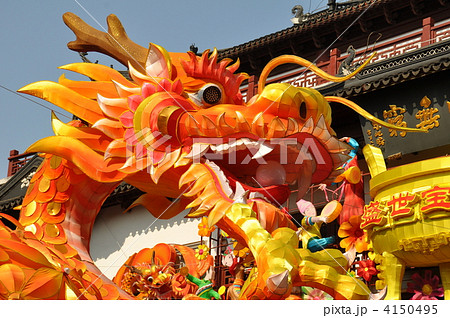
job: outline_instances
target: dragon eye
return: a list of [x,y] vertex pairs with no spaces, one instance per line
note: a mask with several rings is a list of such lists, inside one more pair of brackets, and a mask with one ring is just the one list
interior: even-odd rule
[[202,87],[198,93],[198,96],[201,101],[207,104],[212,105],[216,104],[220,102],[222,98],[222,92],[221,90],[217,85],[213,84],[208,84],[203,87]]
[[153,281],[153,277],[151,276],[150,275],[147,279],[148,282],[152,283]]
[[306,119],[307,111],[306,103],[304,102],[303,101],[300,105],[299,112],[299,114],[302,119]]

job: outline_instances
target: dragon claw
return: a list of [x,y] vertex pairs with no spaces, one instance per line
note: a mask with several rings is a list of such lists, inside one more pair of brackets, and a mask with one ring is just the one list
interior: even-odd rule
[[284,272],[277,274],[272,275],[268,278],[266,283],[268,288],[271,293],[278,295],[283,295],[287,293],[289,289],[290,285],[289,280],[289,272],[290,271],[286,270]]

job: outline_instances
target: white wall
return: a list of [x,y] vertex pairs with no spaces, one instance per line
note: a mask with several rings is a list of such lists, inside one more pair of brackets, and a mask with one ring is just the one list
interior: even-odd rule
[[124,215],[120,206],[114,206],[101,210],[94,225],[90,246],[90,251],[92,258],[101,271],[109,278],[112,279],[120,267],[128,258],[128,257],[144,248],[150,248],[159,243],[163,243],[186,244],[199,241],[198,230],[199,219],[187,219],[183,217],[188,213],[184,212],[169,220],[159,220],[154,217],[143,207],[137,207]]

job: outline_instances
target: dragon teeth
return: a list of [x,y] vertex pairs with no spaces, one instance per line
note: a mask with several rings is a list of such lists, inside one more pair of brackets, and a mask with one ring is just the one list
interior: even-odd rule
[[251,192],[249,196],[250,199],[258,198],[259,197],[263,197],[263,195],[258,192]]
[[327,148],[330,153],[346,153],[354,148],[350,146],[350,145],[337,139],[336,137],[331,137],[325,144]]
[[332,168],[336,169],[339,167],[349,159],[351,158],[349,155],[341,153],[331,153],[331,156],[334,163],[334,167]]
[[299,126],[296,120],[290,117],[288,119],[287,135],[290,135],[298,132],[299,130]]
[[267,201],[269,201],[264,195],[258,192],[251,192],[249,195],[249,199],[254,199],[258,198],[263,199]]
[[316,126],[314,129],[312,134],[316,137],[324,142],[329,141],[327,140],[331,138],[331,134],[329,133],[323,116],[321,116],[318,121]]
[[325,147],[326,146],[329,152],[333,152],[333,153],[346,151],[342,148],[340,144],[343,143],[334,137],[330,137],[325,143]]
[[261,143],[257,141],[253,141],[247,138],[243,138],[243,143],[247,148],[252,149],[259,149]]
[[271,152],[272,152],[275,147],[270,145],[265,145],[267,144],[262,143],[259,148],[257,152],[253,155],[252,159],[258,159],[263,157]]
[[303,126],[300,131],[303,133],[307,133],[312,134],[312,133],[314,129],[314,122],[311,116],[305,123]]
[[352,146],[345,142],[343,142],[339,140],[339,145],[342,149],[343,147],[342,151],[350,151],[355,149]]
[[194,144],[190,153],[185,156],[185,158],[194,159],[199,159],[203,154],[207,152],[210,147],[210,145],[208,144]]
[[212,161],[208,160],[206,160],[205,164],[207,164],[215,173],[218,178],[219,181],[225,194],[229,197],[233,196],[233,192],[225,175],[221,169]]
[[234,200],[238,199],[242,197],[246,191],[243,187],[241,183],[240,182],[236,182],[236,189],[234,194],[233,199]]

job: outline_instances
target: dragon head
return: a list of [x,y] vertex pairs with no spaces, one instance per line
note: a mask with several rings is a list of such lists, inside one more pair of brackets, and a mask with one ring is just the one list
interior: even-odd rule
[[[60,67],[88,76],[91,81],[71,81],[62,76],[58,83],[43,81],[24,86],[20,91],[43,98],[74,114],[85,122],[62,123],[55,115],[52,121],[56,136],[46,138],[32,145],[28,150],[56,154],[71,161],[92,179],[102,182],[116,182],[124,180],[148,193],[135,204],[143,204],[157,217],[168,218],[188,207],[192,218],[207,215],[211,226],[221,220],[226,209],[235,201],[247,195],[245,199],[259,215],[261,225],[272,230],[279,226],[296,227],[287,220],[281,225],[264,212],[280,213],[279,207],[286,201],[292,189],[296,188],[300,199],[312,183],[331,182],[337,174],[336,169],[348,159],[349,145],[337,138],[331,127],[331,109],[328,101],[339,101],[355,109],[362,115],[385,126],[389,125],[372,116],[345,99],[324,97],[314,89],[293,86],[286,83],[265,84],[267,76],[276,66],[287,63],[295,63],[308,68],[325,79],[332,81],[343,81],[355,75],[370,59],[354,72],[344,77],[330,76],[306,60],[293,56],[282,56],[274,59],[265,67],[260,76],[257,94],[247,101],[241,95],[240,86],[248,76],[244,73],[236,73],[240,61],[232,64],[230,59],[219,60],[217,51],[205,51],[200,57],[192,53],[170,53],[158,45],[151,44],[141,64],[130,58],[128,65],[131,80],[109,67],[90,63],[77,63]],[[166,198],[179,198],[183,193],[184,197],[175,204]]]

